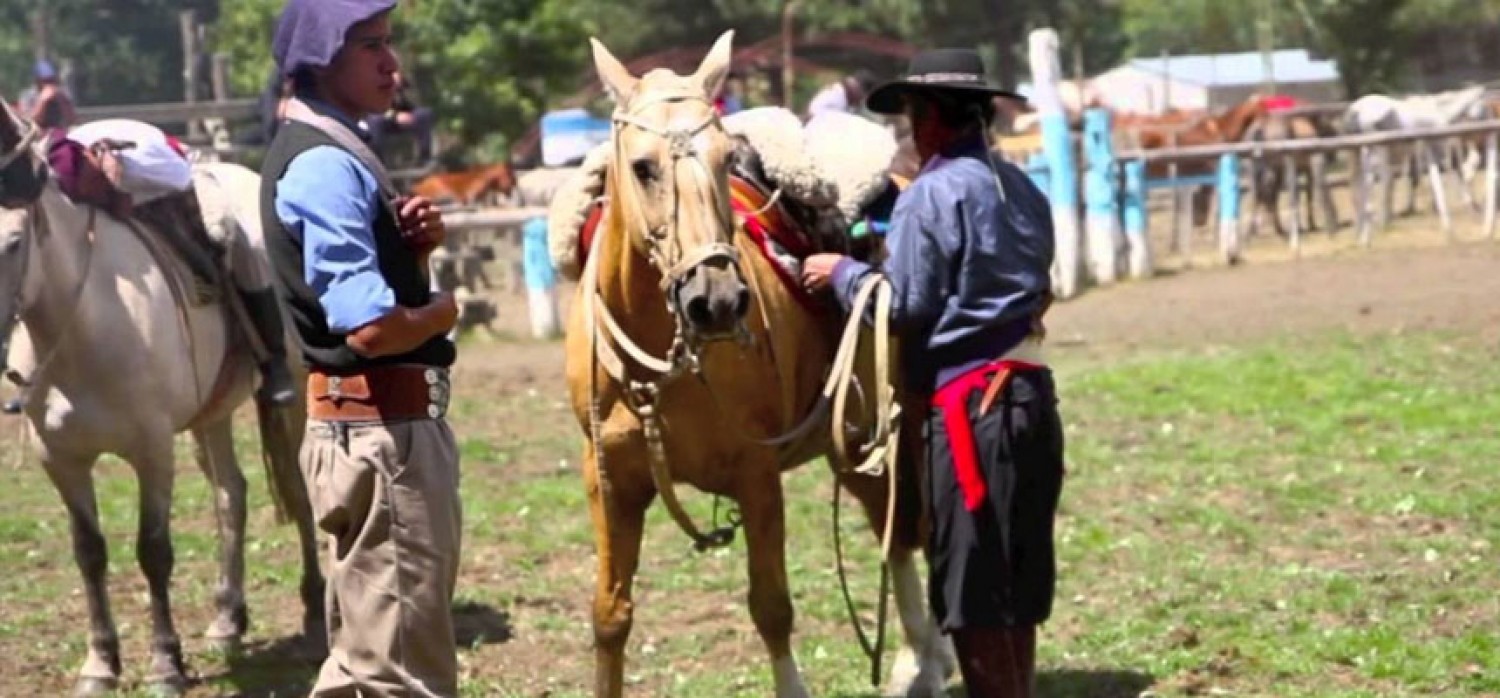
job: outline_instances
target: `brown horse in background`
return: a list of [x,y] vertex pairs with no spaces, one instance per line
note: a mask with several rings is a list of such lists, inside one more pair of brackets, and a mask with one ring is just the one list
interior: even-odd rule
[[412,187],[412,194],[426,197],[436,203],[454,203],[464,205],[486,204],[499,205],[507,202],[516,190],[517,179],[510,165],[502,163],[468,170],[433,174],[418,181]]
[[[1221,144],[1241,141],[1252,126],[1267,113],[1264,103],[1260,95],[1253,95],[1242,103],[1218,115],[1206,117],[1183,126],[1171,122],[1147,126],[1137,125],[1129,128],[1116,130],[1122,139],[1142,150],[1148,150]],[[1193,187],[1192,204],[1194,226],[1201,226],[1207,223],[1209,206],[1214,188],[1206,184]],[[1217,157],[1177,161],[1177,177],[1195,177],[1214,173],[1218,165]],[[1145,175],[1152,180],[1169,177],[1170,169],[1168,162],[1148,161]]]
[[[769,436],[791,432],[822,403],[819,390],[834,356],[833,321],[804,307],[778,279],[770,263],[734,221],[727,179],[732,143],[711,104],[728,71],[732,35],[725,34],[691,77],[657,69],[637,79],[596,40],[593,46],[596,69],[617,103],[605,185],[606,211],[588,255],[566,331],[567,379],[576,418],[587,435],[583,470],[595,532],[598,566],[592,615],[596,656],[596,695],[614,698],[623,693],[626,644],[633,624],[633,581],[638,567],[646,510],[660,496],[678,524],[699,542],[714,545],[714,534],[702,534],[675,502],[674,481],[733,500],[739,508],[748,554],[749,612],[771,658],[777,698],[808,696],[791,648],[793,613],[786,568],[782,473],[819,455],[837,456],[822,428],[785,445],[771,445]],[[919,546],[915,459],[907,459],[899,480],[910,492],[901,495],[889,563],[907,645],[893,672],[891,689],[904,695],[940,695],[953,666],[951,650],[931,622],[913,554]],[[839,483],[861,502],[878,532],[885,524],[888,479],[834,470]]]

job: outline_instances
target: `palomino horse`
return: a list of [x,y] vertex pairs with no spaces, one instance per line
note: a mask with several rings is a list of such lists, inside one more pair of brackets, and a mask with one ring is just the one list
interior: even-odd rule
[[[609,207],[592,244],[566,332],[567,378],[576,417],[588,436],[582,459],[598,555],[597,582],[592,613],[596,654],[596,696],[622,695],[626,644],[633,622],[632,584],[638,565],[646,509],[659,494],[679,524],[703,545],[725,542],[699,532],[676,503],[672,481],[729,498],[738,504],[748,552],[750,614],[771,658],[777,697],[788,698],[808,695],[789,642],[794,618],[786,570],[782,472],[830,450],[830,439],[817,434],[811,448],[794,454],[758,439],[794,429],[819,401],[819,387],[832,362],[834,342],[828,321],[800,305],[747,235],[736,231],[727,181],[731,143],[711,104],[729,69],[732,34],[723,35],[691,77],[658,69],[637,79],[597,41],[592,43],[596,69],[617,103],[605,189]],[[902,498],[890,562],[906,643],[891,679],[895,691],[937,696],[953,667],[951,651],[926,614],[923,587],[912,553],[917,547],[915,499]],[[839,482],[860,500],[880,531],[886,511],[886,479],[839,472]],[[915,488],[917,475],[911,471],[899,480]]]
[[[0,333],[7,337],[19,316],[37,360],[25,409],[43,465],[69,513],[74,556],[82,574],[90,621],[89,648],[76,686],[79,695],[98,695],[116,688],[121,678],[120,645],[107,594],[107,553],[95,495],[93,465],[102,453],[116,454],[132,465],[141,487],[137,556],[149,588],[152,634],[148,683],[155,692],[177,695],[186,685],[180,640],[170,611],[169,586],[173,563],[169,521],[175,473],[173,435],[190,429],[197,445],[197,462],[212,484],[220,546],[217,615],[206,632],[210,642],[234,650],[249,625],[242,581],[246,484],[233,452],[232,412],[252,394],[256,366],[222,307],[179,305],[172,284],[186,280],[186,268],[162,269],[142,238],[107,213],[72,203],[49,177],[35,128],[0,108],[0,280]],[[302,542],[304,629],[313,639],[322,637],[322,587],[311,515],[296,462],[301,414],[282,415],[266,409],[261,424],[274,495],[294,518]],[[243,231],[259,246],[258,177],[240,166],[210,165]]]
[[[1482,85],[1431,95],[1418,95],[1399,99],[1381,95],[1367,95],[1351,103],[1344,113],[1343,124],[1345,133],[1365,133],[1436,128],[1488,118],[1490,110],[1484,99],[1485,89]],[[1388,160],[1375,172],[1383,172],[1380,206],[1380,221],[1386,221],[1392,209],[1395,185],[1390,168],[1396,163],[1402,163],[1406,170],[1408,193],[1405,213],[1409,215],[1415,211],[1420,164],[1425,163],[1435,177],[1442,159],[1425,140],[1419,146],[1397,145],[1389,146],[1384,152]],[[1478,206],[1467,186],[1459,189],[1472,208]],[[1367,174],[1370,163],[1361,163],[1360,172]]]

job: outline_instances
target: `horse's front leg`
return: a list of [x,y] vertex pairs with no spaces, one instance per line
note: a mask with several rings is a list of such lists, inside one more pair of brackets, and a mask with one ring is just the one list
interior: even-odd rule
[[100,527],[92,468],[97,455],[68,455],[44,453],[41,460],[43,467],[61,496],[69,516],[74,558],[82,576],[90,623],[90,634],[86,658],[79,674],[74,692],[78,696],[107,695],[118,687],[121,674],[120,643],[111,611],[107,589],[108,554],[107,545]]
[[785,529],[783,497],[779,466],[772,454],[759,458],[747,458],[743,464],[738,499],[743,521],[748,555],[749,591],[748,601],[753,621],[769,653],[772,663],[776,698],[807,698],[809,694],[792,651],[790,641],[794,620],[785,561]]
[[193,431],[197,465],[208,479],[213,494],[215,518],[219,540],[219,577],[214,597],[217,615],[204,635],[211,644],[226,652],[238,652],[244,633],[248,631],[249,621],[244,591],[244,540],[246,516],[246,483],[234,454],[231,420],[226,419]]
[[153,440],[137,454],[132,454],[128,459],[135,468],[140,488],[140,507],[137,546],[137,559],[147,580],[152,626],[151,661],[147,679],[153,693],[160,695],[181,695],[186,689],[186,679],[180,639],[176,631],[172,617],[170,598],[170,580],[174,565],[170,523],[174,478],[173,441],[170,434]]
[[[844,470],[832,465],[838,480],[861,504],[879,545],[887,528],[888,512],[894,511],[895,520],[891,526],[891,545],[889,563],[896,615],[901,625],[903,645],[898,651],[884,691],[885,695],[913,698],[946,696],[946,681],[958,668],[951,641],[940,633],[929,611],[922,577],[916,562],[916,552],[922,548],[921,516],[923,511],[920,461],[922,454],[920,424],[909,419],[904,423],[897,466],[897,499],[895,508],[889,507],[890,483],[885,477],[877,478]],[[923,411],[919,405],[906,404],[907,414],[913,415]],[[839,459],[829,456],[829,464],[838,463]]]
[[627,475],[646,472],[637,458],[627,462],[623,454],[638,455],[641,449],[605,449],[605,465],[602,473],[595,444],[587,443],[584,455],[584,476],[595,535],[598,565],[592,615],[596,659],[595,695],[600,698],[620,698],[624,689],[625,648],[633,625],[633,582],[638,566],[645,514],[654,494],[648,482],[641,483]]

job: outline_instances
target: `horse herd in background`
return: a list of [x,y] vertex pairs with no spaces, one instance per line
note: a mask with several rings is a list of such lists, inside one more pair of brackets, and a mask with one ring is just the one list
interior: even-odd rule
[[[1276,109],[1259,94],[1218,113],[1190,110],[1172,110],[1160,115],[1112,114],[1111,127],[1116,150],[1151,150],[1235,143],[1317,139],[1379,132],[1430,129],[1500,117],[1500,98],[1492,97],[1482,85],[1439,93],[1398,97],[1370,94],[1347,104]],[[1249,223],[1249,234],[1255,235],[1266,217],[1280,237],[1287,235],[1279,209],[1282,192],[1290,188],[1307,201],[1294,208],[1306,217],[1301,229],[1336,231],[1343,221],[1326,182],[1328,173],[1336,164],[1329,153],[1293,154],[1290,169],[1282,162],[1268,162],[1254,169],[1249,183],[1255,204]],[[1484,158],[1483,136],[1452,139],[1438,150],[1419,144],[1393,145],[1384,156],[1391,159],[1385,163],[1349,163],[1349,171],[1392,172],[1381,180],[1386,211],[1391,211],[1396,179],[1407,181],[1406,216],[1415,212],[1419,177],[1430,158],[1460,178],[1458,190],[1465,203],[1477,210],[1479,205],[1472,188]],[[1172,173],[1165,162],[1148,160],[1146,175],[1151,181],[1175,178],[1190,184],[1193,227],[1207,224],[1214,187],[1200,182],[1213,176],[1218,158],[1209,158],[1179,161]],[[1022,162],[1041,148],[1039,123],[1032,114],[1020,114],[1012,121],[1012,134],[1001,138],[997,146],[1013,161]],[[1070,114],[1070,125],[1081,128],[1081,114]],[[1298,178],[1295,188],[1288,187],[1287,174]]]
[[[1158,115],[1116,114],[1110,118],[1115,150],[1149,150],[1247,142],[1270,142],[1330,138],[1338,136],[1442,127],[1500,117],[1500,98],[1490,96],[1484,87],[1476,86],[1446,92],[1402,97],[1369,94],[1345,105],[1316,105],[1278,110],[1259,94],[1220,112],[1174,109]],[[1254,204],[1248,223],[1248,235],[1257,235],[1267,218],[1278,236],[1288,236],[1280,209],[1284,191],[1293,191],[1300,199],[1293,208],[1300,229],[1334,231],[1346,222],[1327,184],[1330,172],[1340,166],[1333,154],[1305,153],[1289,156],[1292,162],[1268,162],[1250,169],[1249,188]],[[1484,161],[1483,136],[1456,138],[1435,151],[1418,144],[1396,145],[1378,155],[1389,161],[1344,164],[1349,171],[1367,171],[1380,178],[1384,212],[1392,211],[1396,180],[1407,182],[1404,215],[1415,214],[1419,178],[1430,158],[1459,178],[1458,194],[1469,207],[1479,208],[1472,186]],[[523,197],[521,182],[528,176],[503,163],[432,175],[416,183],[412,190],[442,203],[465,206],[545,205],[545,196]],[[1176,177],[1189,192],[1192,224],[1195,228],[1207,225],[1214,198],[1211,180],[1217,166],[1217,158],[1179,161],[1174,169],[1164,162],[1148,161],[1146,178],[1159,182]],[[1007,134],[997,139],[996,147],[1014,161],[1022,162],[1041,149],[1040,129],[1034,113],[1012,113]],[[1081,128],[1081,114],[1069,114],[1074,129]],[[892,169],[914,169],[898,161]],[[521,198],[539,199],[527,205]],[[1287,175],[1297,178],[1293,187]]]

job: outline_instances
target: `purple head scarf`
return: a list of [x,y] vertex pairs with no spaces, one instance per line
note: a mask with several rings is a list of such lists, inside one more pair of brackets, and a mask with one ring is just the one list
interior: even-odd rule
[[395,7],[397,0],[288,0],[280,16],[273,40],[273,56],[282,75],[290,75],[304,67],[327,67],[343,43],[350,27]]

